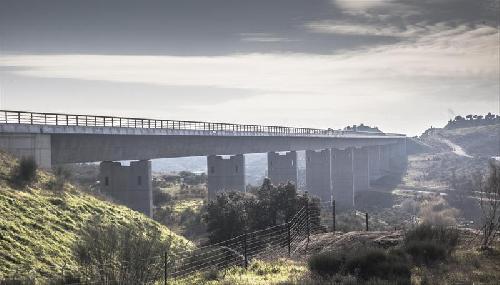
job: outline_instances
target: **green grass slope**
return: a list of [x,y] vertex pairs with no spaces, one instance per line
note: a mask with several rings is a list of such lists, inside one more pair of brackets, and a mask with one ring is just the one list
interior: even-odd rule
[[38,179],[33,185],[20,189],[15,189],[9,181],[11,171],[16,164],[16,160],[0,151],[0,279],[13,276],[16,272],[20,276],[49,276],[59,273],[65,268],[70,271],[77,266],[72,256],[72,244],[78,237],[79,228],[94,215],[101,214],[117,224],[124,224],[131,223],[152,225],[161,230],[164,235],[172,237],[175,251],[192,247],[191,243],[184,238],[175,234],[160,224],[139,213],[122,206],[98,199],[93,196],[80,191],[71,185],[66,184],[64,191],[50,191],[47,186],[53,177],[48,172],[38,171]]

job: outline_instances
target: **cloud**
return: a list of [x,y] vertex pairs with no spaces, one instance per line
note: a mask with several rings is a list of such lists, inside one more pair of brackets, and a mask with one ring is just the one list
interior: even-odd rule
[[[203,88],[210,88],[213,95],[219,89],[247,91],[253,96],[240,96],[235,92],[233,100],[223,100],[209,106],[202,102],[193,102],[181,111],[185,114],[188,109],[195,119],[209,119],[265,123],[261,121],[292,125],[299,121],[308,126],[329,127],[333,121],[337,127],[352,123],[369,122],[385,126],[389,130],[396,131],[399,120],[408,116],[427,116],[425,122],[438,118],[448,120],[448,107],[458,112],[480,112],[492,106],[491,102],[497,99],[499,88],[499,56],[498,29],[490,26],[461,25],[453,28],[444,22],[413,31],[418,37],[395,44],[344,52],[332,55],[285,53],[259,54],[235,54],[224,56],[144,56],[120,55],[0,55],[0,66],[9,67],[5,72],[21,76],[104,81],[118,83],[137,83],[158,86],[191,87],[203,97]],[[422,121],[414,120],[409,128],[415,133]]]
[[393,0],[332,0],[333,3],[339,6],[344,9],[349,10],[364,10],[372,8],[381,7],[389,5],[393,2],[396,2]]
[[289,42],[293,40],[283,37],[279,37],[269,33],[241,33],[240,36],[242,41],[247,42],[260,42],[265,43],[284,42]]
[[314,33],[336,34],[353,35],[377,36],[400,37],[414,37],[427,31],[428,29],[424,24],[420,25],[413,25],[404,27],[404,28],[392,25],[370,24],[364,24],[325,20],[323,21],[319,21],[307,23],[305,27],[309,30]]
[[9,66],[22,69],[13,72],[20,75],[40,77],[141,83],[158,85],[191,86],[203,86],[260,90],[283,92],[324,93],[338,84],[376,80],[401,80],[421,78],[496,78],[498,71],[498,30],[492,27],[484,26],[471,27],[461,26],[454,28],[439,24],[425,28],[429,31],[415,41],[334,55],[290,54],[246,54],[208,57],[196,56],[189,57],[167,56],[70,55],[5,55],[0,57],[2,66]]

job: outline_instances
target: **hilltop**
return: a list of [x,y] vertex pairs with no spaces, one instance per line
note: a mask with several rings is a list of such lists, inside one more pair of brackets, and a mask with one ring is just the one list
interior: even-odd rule
[[65,183],[64,189],[59,191],[51,190],[51,182],[55,178],[51,173],[41,170],[37,171],[37,181],[32,185],[22,188],[12,186],[10,181],[10,174],[17,162],[10,156],[0,151],[0,278],[14,275],[27,276],[39,275],[50,276],[65,270],[70,271],[77,266],[72,254],[72,244],[78,237],[80,228],[92,217],[96,215],[103,215],[116,224],[131,224],[151,226],[160,230],[165,237],[171,237],[174,249],[181,249],[193,246],[186,238],[177,235],[164,226],[139,213],[96,197],[80,190],[69,183]]
[[432,146],[437,150],[450,150],[451,146],[447,142],[448,140],[464,149],[468,155],[476,157],[485,157],[498,156],[500,151],[500,123],[491,125],[466,127],[462,128],[435,128],[427,130],[420,138],[420,141]]

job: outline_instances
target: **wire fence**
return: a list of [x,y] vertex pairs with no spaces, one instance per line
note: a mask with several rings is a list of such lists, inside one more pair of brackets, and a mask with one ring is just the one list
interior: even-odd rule
[[344,136],[348,135],[391,136],[399,136],[404,137],[404,135],[399,134],[372,132],[361,131],[305,128],[278,126],[270,126],[247,124],[236,124],[216,122],[191,121],[175,120],[166,120],[139,118],[132,118],[112,116],[81,115],[73,114],[51,113],[42,113],[6,110],[0,110],[0,124],[18,124],[35,125],[58,126],[110,127],[152,129],[187,130],[216,132],[220,131],[246,133],[245,132],[268,134],[273,135],[298,136]]
[[[178,280],[211,270],[220,270],[235,266],[247,267],[253,259],[263,260],[284,257],[293,257],[304,244],[308,244],[312,234],[330,232],[338,230],[335,202],[322,202],[318,200],[312,200],[302,208],[287,222],[259,230],[245,233],[224,241],[206,246],[178,252],[166,252],[161,256],[157,256],[143,260],[134,260],[129,263],[125,262],[105,263],[77,269],[66,267],[66,265],[52,268],[52,272],[61,272],[60,276],[52,284],[114,284],[109,280],[118,280],[118,284],[127,284],[127,280],[142,280],[144,284],[165,284],[169,281]],[[0,280],[0,284],[31,284],[29,280],[35,280],[37,272],[33,271],[28,274],[17,272],[4,280]],[[352,212],[355,217],[365,221],[364,230],[369,230],[369,218],[368,213]],[[146,261],[148,272],[140,272]]]

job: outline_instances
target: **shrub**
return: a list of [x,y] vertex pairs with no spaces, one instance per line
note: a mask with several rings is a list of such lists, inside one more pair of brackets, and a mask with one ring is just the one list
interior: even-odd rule
[[335,274],[339,273],[343,264],[343,260],[341,256],[332,252],[326,252],[311,256],[308,261],[308,266],[311,271],[323,277],[335,275]]
[[160,206],[166,204],[171,201],[172,201],[172,195],[164,191],[159,188],[154,188],[153,191],[153,204],[156,206]]
[[14,182],[15,183],[23,186],[32,183],[36,178],[37,165],[35,160],[31,157],[20,158],[18,166],[14,168],[14,171],[12,175],[12,178]]
[[50,180],[47,184],[47,187],[52,190],[59,191],[60,191],[64,190],[64,186],[67,181],[71,178],[71,174],[70,170],[67,169],[60,166],[53,168],[53,170],[54,178]]
[[411,275],[409,263],[403,252],[394,250],[387,252],[380,249],[364,248],[351,251],[345,254],[341,254],[330,252],[318,254],[310,258],[308,264],[310,270],[322,277],[330,277],[339,274],[356,276],[364,280],[372,280],[377,279],[382,280],[397,281],[398,284],[409,284]]
[[418,264],[429,264],[446,259],[452,252],[458,244],[459,240],[459,234],[456,229],[443,226],[435,226],[428,224],[422,224],[406,233],[404,241],[404,249],[413,259]]
[[80,238],[74,245],[73,251],[76,260],[82,272],[86,272],[91,282],[100,283],[106,279],[111,284],[152,284],[156,277],[158,271],[160,273],[163,267],[161,263],[158,263],[156,257],[161,256],[167,251],[170,251],[171,239],[162,237],[160,230],[151,226],[146,225],[124,224],[119,225],[107,220],[100,216],[95,216],[86,223],[81,229]]
[[412,257],[414,262],[418,264],[424,264],[429,265],[435,262],[445,260],[447,256],[447,254],[445,246],[441,244],[431,240],[424,240],[422,241],[412,241],[405,245],[405,249],[408,254]]
[[406,281],[409,283],[411,275],[410,267],[405,255],[398,251],[391,251],[387,252],[380,249],[366,248],[354,251],[347,256],[345,265],[345,269],[347,273],[358,276],[365,280],[374,279]]

